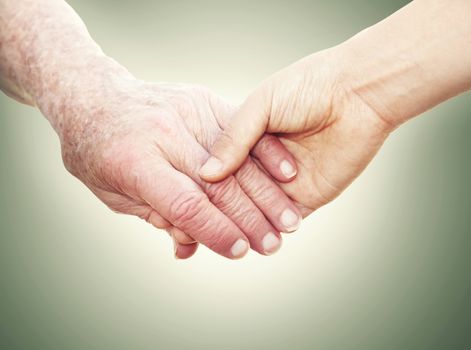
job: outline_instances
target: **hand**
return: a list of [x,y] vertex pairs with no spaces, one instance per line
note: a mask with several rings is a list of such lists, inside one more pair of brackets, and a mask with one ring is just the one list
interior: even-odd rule
[[280,185],[291,198],[295,199],[305,215],[334,199],[359,175],[376,153],[390,132],[403,123],[438,104],[471,88],[471,48],[468,44],[471,24],[467,16],[471,8],[470,1],[413,1],[386,19],[364,30],[338,46],[310,56],[277,73],[261,84],[245,102],[231,123],[212,148],[213,158],[202,168],[201,176],[208,181],[220,180],[236,169],[264,132],[276,133],[298,161],[299,171],[295,181]]
[[[208,157],[207,151],[233,111],[229,105],[203,88],[180,85],[151,84],[131,79],[120,79],[100,88],[102,98],[93,98],[95,92],[88,92],[87,97],[65,106],[66,113],[77,115],[61,134],[64,162],[69,171],[80,179],[107,205],[116,212],[139,216],[157,227],[167,229],[177,241],[176,255],[181,258],[190,257],[198,247],[195,241],[200,242],[216,252],[228,258],[239,258],[245,254],[249,246],[261,254],[270,254],[277,250],[281,243],[280,231],[293,231],[299,224],[300,216],[296,207],[258,166],[249,157],[236,175],[216,184],[209,184],[201,180],[198,175],[199,168]],[[289,157],[276,138],[267,136],[264,141],[272,147],[259,148],[258,156],[267,163],[270,158],[276,164],[276,156]],[[269,156],[272,150],[277,150],[277,155]]]
[[291,198],[295,200],[304,216],[335,198],[360,174],[376,153],[394,126],[380,117],[363,99],[350,88],[347,77],[342,75],[347,71],[339,53],[333,49],[315,54],[293,64],[264,81],[246,100],[236,114],[227,128],[212,147],[211,152],[213,156],[201,170],[200,174],[206,181],[219,181],[237,169],[264,132],[275,133],[297,161],[298,172],[294,181],[279,185]]
[[[206,151],[232,111],[229,106],[203,88],[149,84],[138,81],[122,66],[103,52],[90,36],[84,24],[70,6],[64,1],[33,0],[2,2],[0,21],[0,87],[18,100],[37,106],[49,121],[60,137],[65,165],[114,211],[140,216],[160,228],[166,228],[177,241],[176,256],[189,257],[196,249],[195,240],[205,244],[218,253],[231,258],[244,256],[249,242],[252,248],[264,254],[273,253],[281,244],[279,231],[292,231],[298,226],[300,218],[295,206],[250,158],[234,177],[215,185],[205,183],[198,176],[199,167],[208,156]],[[288,170],[289,176],[295,175],[295,166],[284,163],[281,169],[280,158],[287,159],[286,151],[276,138],[266,137],[264,143],[270,147],[260,147],[257,156],[266,164],[265,169],[282,182],[288,179],[280,170]]]

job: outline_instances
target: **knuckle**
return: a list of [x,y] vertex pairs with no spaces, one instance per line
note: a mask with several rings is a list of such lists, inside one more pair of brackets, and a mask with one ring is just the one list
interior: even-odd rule
[[206,192],[211,202],[223,211],[229,210],[240,200],[241,192],[238,183],[232,176],[218,183],[212,184],[208,184],[206,188]]
[[287,203],[287,196],[278,191],[272,189],[268,187],[260,186],[253,189],[251,196],[264,211],[272,213],[277,211],[281,208],[286,207]]
[[215,205],[241,227],[246,228],[251,228],[259,226],[264,220],[255,206],[249,199],[245,197],[244,193],[240,187],[238,181],[234,178],[229,178],[218,184],[210,185],[207,192],[211,202]]
[[245,232],[252,233],[256,232],[256,228],[266,223],[266,219],[261,215],[260,216],[258,211],[254,212],[254,211],[247,208],[243,209],[239,209],[236,216],[240,222],[240,226],[243,227]]
[[276,192],[262,177],[263,175],[260,170],[255,163],[251,162],[247,162],[243,167],[242,166],[236,174],[237,179],[244,189],[250,196],[258,201],[263,201],[263,203],[271,201],[271,199],[276,198]]
[[270,135],[264,135],[257,143],[254,148],[254,151],[257,155],[262,156],[271,155],[275,153],[274,150],[275,137]]
[[170,205],[170,215],[175,226],[180,227],[184,229],[189,227],[193,230],[198,229],[199,224],[204,226],[205,220],[197,220],[205,211],[207,204],[207,200],[203,194],[199,192],[194,191],[192,192],[185,192],[177,196]]
[[216,227],[211,230],[206,231],[205,235],[203,238],[205,245],[212,250],[217,251],[223,251],[230,247],[233,242],[233,238],[232,235],[222,233],[223,231]]
[[245,185],[250,185],[255,184],[259,174],[260,170],[254,162],[249,159],[244,162],[244,163],[238,170],[235,175],[235,176],[239,183],[243,183]]

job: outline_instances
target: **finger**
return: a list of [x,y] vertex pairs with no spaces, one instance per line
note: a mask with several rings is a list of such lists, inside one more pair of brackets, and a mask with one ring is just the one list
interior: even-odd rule
[[217,253],[231,259],[242,258],[247,252],[249,245],[245,236],[237,226],[211,203],[205,193],[187,176],[172,168],[167,164],[153,166],[147,165],[140,172],[140,191],[143,198],[168,221],[173,225]]
[[177,228],[172,226],[170,229],[172,230],[172,234],[175,239],[178,243],[186,245],[196,243],[196,240],[181,230]]
[[109,208],[115,212],[136,216],[146,221],[159,229],[166,229],[172,225],[161,216],[154,210],[146,204],[136,200],[124,194],[101,189],[102,188],[91,188],[92,192],[106,204]]
[[288,182],[293,180],[297,173],[297,168],[295,159],[279,140],[279,138],[269,134],[265,134],[255,145],[251,152],[260,162],[263,166],[273,178],[281,182]]
[[196,242],[189,243],[185,244],[178,241],[178,236],[186,235],[182,231],[175,227],[171,226],[166,230],[172,238],[174,246],[174,255],[176,259],[186,259],[192,256],[196,251],[198,247],[198,243]]
[[173,227],[173,225],[159,214],[152,208],[147,205],[142,207],[139,211],[137,209],[134,213],[142,213],[137,215],[144,218],[148,222],[158,229],[166,229],[169,234],[172,235],[168,230],[173,228],[175,231],[173,236],[178,243],[183,244],[192,244],[196,242],[195,239],[190,236],[182,231],[177,229]]
[[[202,181],[198,174],[199,166],[208,156],[207,151],[193,138],[181,135],[182,141],[187,147],[183,150],[185,153],[184,161],[175,164],[176,168],[190,177],[202,188],[207,195],[210,201],[223,213],[238,226],[248,239],[253,250],[265,255],[269,255],[277,251],[281,244],[281,236],[278,230],[271,224],[260,210],[241,188],[237,180],[232,175],[224,180],[217,183],[209,183]],[[182,159],[183,155],[179,155],[176,159]]]
[[[198,245],[192,237],[181,230],[175,227],[152,207],[147,203],[142,202],[141,200],[137,201],[126,195],[107,191],[97,188],[93,188],[92,191],[109,207],[114,211],[137,216],[151,224],[158,229],[165,229],[173,239],[174,243],[175,257],[181,259],[185,259],[191,256],[196,252]],[[135,171],[131,171],[127,174],[140,174],[140,188],[147,194],[149,188],[156,188],[151,185],[155,180],[155,174],[159,173],[157,168],[151,169],[146,165],[136,164],[133,167]],[[238,250],[242,250],[243,246],[239,241]],[[161,169],[169,168],[168,164]]]
[[[295,159],[282,143],[278,137],[265,133],[255,145],[251,152],[252,155],[259,158],[264,169],[274,178],[280,182],[288,182],[293,180],[297,173],[297,167]],[[210,103],[222,132],[222,130],[226,129],[237,109],[230,105],[225,101],[210,93],[209,98]],[[211,144],[216,140],[218,135],[217,134]]]
[[279,232],[267,219],[261,211],[242,189],[236,179],[232,176],[220,182],[212,184],[202,182],[201,185],[211,201],[215,205],[230,219],[239,227],[249,240],[252,249],[264,255],[270,255],[276,252],[280,248],[282,239]]
[[220,181],[236,171],[240,167],[247,157],[250,151],[264,133],[268,124],[269,108],[268,99],[262,94],[252,94],[242,105],[231,120],[229,124],[221,134],[211,148],[211,156],[200,170],[199,174],[205,180],[211,182]]
[[172,226],[172,224],[166,220],[159,214],[154,210],[148,206],[147,210],[148,212],[146,221],[150,223],[155,227],[161,229],[166,229]]
[[184,245],[178,244],[176,249],[175,252],[175,258],[180,259],[187,259],[194,255],[198,248],[198,243],[192,243],[194,244]]
[[[145,207],[146,212],[145,216],[146,220],[155,227],[159,229],[164,229],[180,244],[186,245],[196,243],[195,239],[190,236],[182,231],[177,229],[169,222],[159,214],[155,210],[148,206]],[[170,231],[168,231],[172,229],[175,231],[172,234]]]
[[249,157],[236,173],[235,176],[243,190],[262,212],[276,229],[283,232],[293,232],[299,228],[302,218],[301,214],[297,207],[289,197],[262,171],[259,168]]
[[[301,217],[296,205],[279,187],[274,181],[273,177],[278,178],[281,182],[285,182],[296,174],[296,164],[294,159],[278,137],[268,134],[264,134],[252,151],[252,155],[258,155],[263,162],[263,164],[255,157],[249,157],[235,175],[242,189],[274,226],[278,231],[291,232],[297,229],[300,224]],[[209,149],[223,129],[226,128],[231,119],[229,116],[234,114],[236,110],[229,108],[226,102],[221,103],[220,98],[211,100],[212,108],[217,118],[220,130],[212,136],[210,142],[205,146]]]

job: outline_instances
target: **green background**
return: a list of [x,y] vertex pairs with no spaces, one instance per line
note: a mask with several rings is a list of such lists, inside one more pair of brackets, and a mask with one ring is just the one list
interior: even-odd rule
[[[469,349],[471,345],[471,214],[471,141],[470,94],[453,99],[397,130],[362,176],[337,200],[309,217],[298,232],[286,237],[282,251],[269,258],[250,253],[243,261],[227,261],[203,248],[189,261],[174,261],[169,237],[137,219],[113,214],[63,168],[57,136],[39,112],[0,95],[0,349],[390,349]],[[408,2],[394,0],[227,1],[70,0],[104,50],[139,77],[147,80],[202,83],[237,104],[261,79],[305,55],[336,44],[385,17]]]

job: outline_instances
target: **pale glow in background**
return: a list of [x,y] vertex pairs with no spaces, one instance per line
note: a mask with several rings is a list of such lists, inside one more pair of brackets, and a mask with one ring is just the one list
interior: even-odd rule
[[[202,247],[190,261],[175,261],[171,241],[164,231],[158,231],[138,219],[112,213],[63,168],[57,136],[39,112],[0,95],[0,274],[0,344],[9,349],[243,349],[423,349],[464,348],[471,343],[467,325],[469,321],[471,223],[469,212],[471,207],[470,116],[471,101],[468,94],[446,103],[395,132],[368,169],[339,199],[307,218],[298,232],[286,236],[281,250],[270,258],[251,253],[241,261],[227,261]],[[258,82],[273,72],[306,55],[338,43],[403,6],[407,1],[191,1],[74,0],[69,3],[76,9],[103,50],[130,69],[138,77],[146,80],[199,83],[207,86],[237,104]]]

